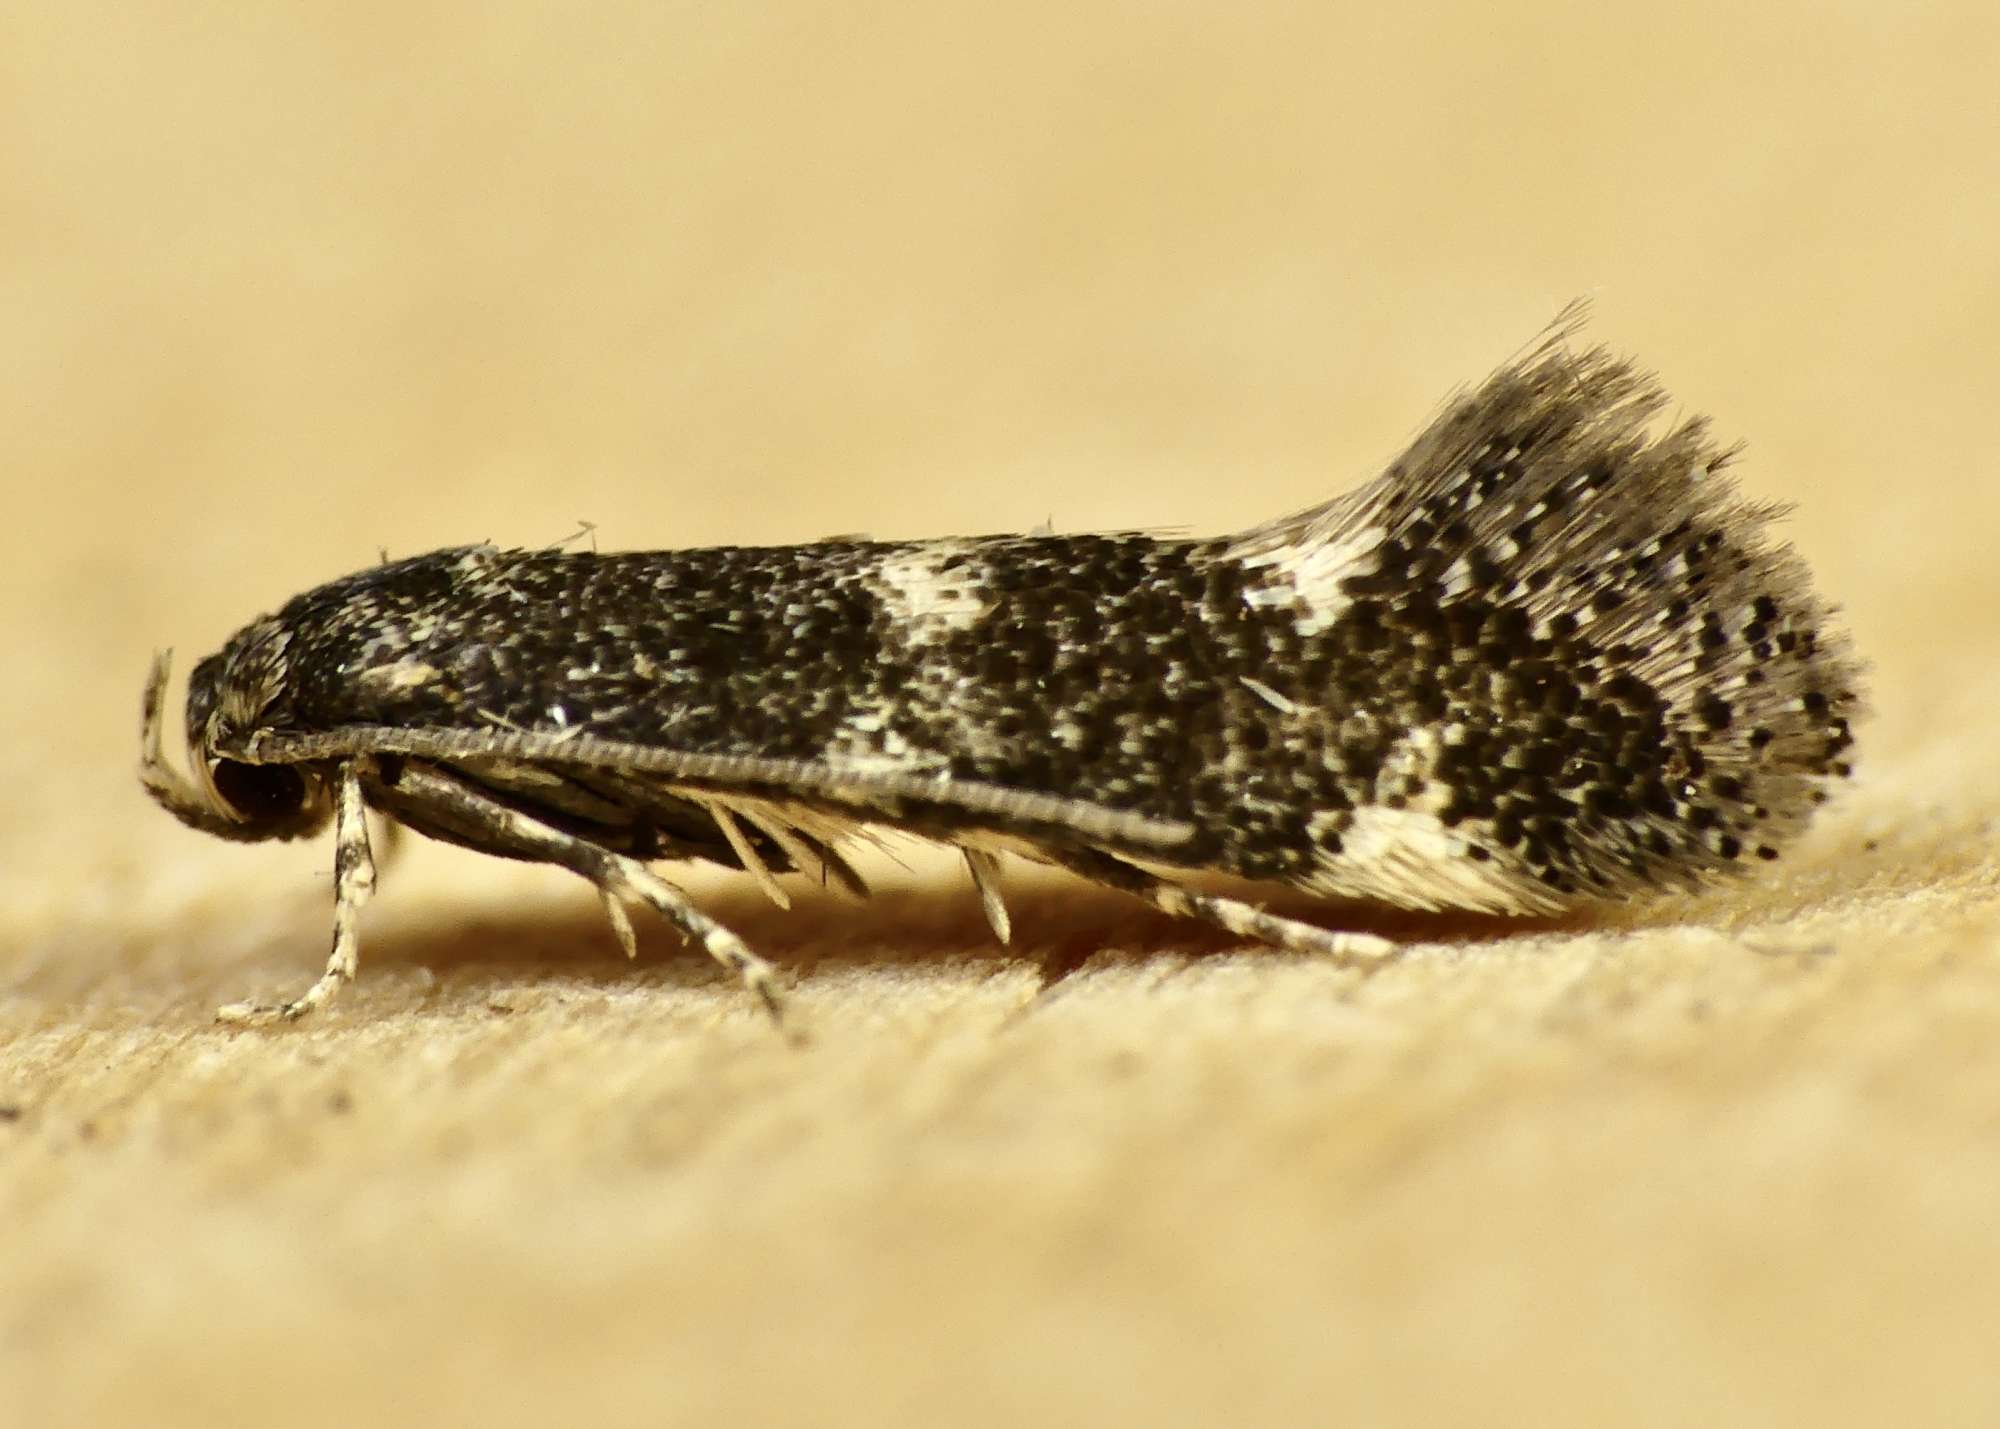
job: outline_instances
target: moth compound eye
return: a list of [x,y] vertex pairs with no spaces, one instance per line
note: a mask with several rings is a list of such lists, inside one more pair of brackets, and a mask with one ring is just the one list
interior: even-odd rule
[[211,779],[216,792],[235,814],[247,823],[256,824],[284,819],[298,812],[307,800],[307,784],[297,770],[285,765],[256,765],[230,760],[219,760],[212,766]]

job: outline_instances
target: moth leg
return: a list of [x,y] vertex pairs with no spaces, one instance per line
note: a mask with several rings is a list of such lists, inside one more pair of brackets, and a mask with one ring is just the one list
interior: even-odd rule
[[341,764],[335,794],[335,911],[332,947],[321,977],[299,997],[275,1006],[236,1002],[217,1009],[217,1020],[234,1025],[253,1025],[300,1019],[331,1001],[343,985],[355,979],[358,963],[358,925],[361,912],[375,888],[375,864],[370,845],[361,780],[354,762]]
[[961,850],[969,872],[979,895],[985,917],[1000,944],[1010,943],[1011,923],[998,884],[1000,865],[998,857],[990,851],[963,846]]
[[745,945],[736,934],[695,907],[684,892],[635,859],[544,825],[531,817],[431,769],[413,763],[404,767],[392,788],[394,801],[440,815],[447,826],[477,831],[493,846],[573,870],[593,883],[607,902],[642,901],[699,945],[758,997],[774,1021],[783,1021],[775,967]]
[[598,890],[605,913],[620,946],[629,960],[636,960],[638,953],[636,937],[627,908],[621,897],[609,889],[599,886]]
[[1202,920],[1244,937],[1253,938],[1286,951],[1375,960],[1391,955],[1398,946],[1386,938],[1371,934],[1326,929],[1310,923],[1273,914],[1250,903],[1228,897],[1185,889],[1112,855],[1099,852],[1049,850],[1044,856],[1089,880],[1137,897],[1169,915]]

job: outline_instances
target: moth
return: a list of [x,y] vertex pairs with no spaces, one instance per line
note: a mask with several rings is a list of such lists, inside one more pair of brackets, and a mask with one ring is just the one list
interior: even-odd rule
[[314,588],[248,625],[191,672],[185,707],[191,778],[161,750],[168,655],[157,656],[143,694],[142,783],[188,826],[230,840],[294,839],[335,828],[335,910],[331,954],[317,983],[282,1005],[224,1007],[230,1022],[297,1018],[325,1005],[356,972],[359,916],[375,882],[366,813],[480,852],[567,867],[594,883],[626,952],[635,945],[628,905],[651,907],[778,1011],[774,968],[652,866],[697,859],[745,871],[782,905],[791,874],[866,893],[849,856],[856,842],[890,830],[959,849],[995,934],[1010,935],[999,875],[1004,856],[1040,861],[1253,941],[1353,958],[1391,952],[1384,938],[1278,915],[1260,904],[1277,889],[1409,908],[1533,915],[1705,884],[1774,857],[1849,768],[1861,670],[1798,557],[1768,534],[1776,509],[1743,499],[1703,418],[1661,423],[1667,397],[1649,376],[1603,349],[1575,350],[1561,329],[1443,408],[1382,475],[1326,503],[1219,538],[1044,534],[604,554],[472,545],[391,561]]

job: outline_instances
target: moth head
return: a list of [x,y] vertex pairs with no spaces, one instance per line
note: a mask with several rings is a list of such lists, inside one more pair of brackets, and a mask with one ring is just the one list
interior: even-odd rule
[[166,761],[160,745],[168,657],[158,656],[146,690],[141,779],[155,800],[187,825],[239,842],[293,838],[315,833],[325,822],[330,808],[327,772],[313,765],[261,762],[254,757],[255,735],[280,720],[287,690],[286,634],[276,621],[265,619],[242,630],[222,651],[200,662],[190,674],[186,706],[186,731],[194,777],[191,782]]

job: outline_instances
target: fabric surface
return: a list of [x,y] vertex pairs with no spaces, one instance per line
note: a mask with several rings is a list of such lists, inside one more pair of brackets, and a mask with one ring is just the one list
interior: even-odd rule
[[[1128,6],[26,5],[9,25],[0,132],[0,479],[6,483],[0,845],[0,1396],[9,1423],[1744,1423],[1991,1423],[2000,1417],[2000,758],[1992,397],[2000,387],[2000,190],[1991,6]],[[295,591],[379,558],[477,539],[542,545],[591,523],[603,549],[1033,529],[1238,528],[1350,486],[1580,294],[1596,299],[1589,335],[1638,356],[1744,451],[1745,489],[1775,502],[1872,668],[1854,787],[1754,883],[1557,924],[1382,916],[1403,954],[1375,971],[1247,947],[1052,876],[1011,868],[1014,945],[995,946],[959,867],[903,848],[864,907],[803,890],[787,914],[741,877],[689,872],[699,901],[785,968],[803,1048],[655,921],[630,964],[576,880],[406,840],[364,924],[361,980],[318,1022],[264,1034],[215,1027],[216,1003],[298,991],[317,973],[330,923],[331,842],[233,848],[180,828],[135,782],[139,683],[157,647],[190,662]]]

